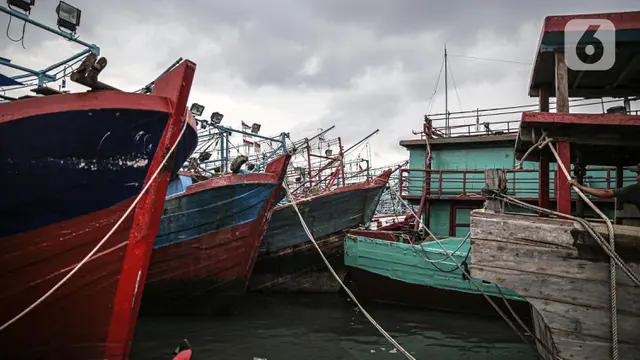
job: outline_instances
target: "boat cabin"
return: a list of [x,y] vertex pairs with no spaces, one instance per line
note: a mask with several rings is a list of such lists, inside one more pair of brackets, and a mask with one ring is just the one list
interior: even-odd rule
[[[553,170],[565,166],[579,181],[587,182],[584,169],[596,167],[612,168],[614,187],[626,186],[622,167],[640,164],[640,116],[630,113],[629,101],[640,93],[640,12],[551,16],[545,19],[529,89],[530,95],[539,97],[539,112],[523,112],[514,148],[515,159],[537,163],[538,208],[555,210],[559,216],[543,211],[538,214],[508,214],[505,205],[514,200],[494,194],[488,198],[485,208],[471,212],[471,276],[515,291],[530,302],[537,348],[543,359],[640,359],[640,301],[640,227],[634,226],[640,218],[637,207],[629,204],[615,204],[613,231],[609,231],[604,219],[579,219],[587,216],[588,205],[575,200],[575,194],[563,172]],[[597,71],[570,68],[566,60],[577,44],[563,42],[568,32],[565,28],[570,20],[610,21],[614,29],[604,29],[600,36],[614,36],[615,41],[604,46],[615,46],[615,63],[611,68]],[[593,98],[618,97],[625,99],[625,111],[611,111],[605,114],[569,113],[569,97]],[[502,190],[501,169],[487,171],[486,183],[489,190]],[[549,97],[556,97],[556,113],[549,113]],[[593,204],[603,210],[610,205],[593,199]],[[587,40],[579,46],[598,45],[595,41]]]

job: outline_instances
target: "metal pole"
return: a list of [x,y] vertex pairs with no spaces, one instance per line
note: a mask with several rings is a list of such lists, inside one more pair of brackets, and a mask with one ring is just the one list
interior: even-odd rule
[[268,137],[259,135],[258,134],[250,133],[243,131],[225,127],[220,125],[214,124],[212,126],[217,129],[221,131],[223,131],[237,133],[245,135],[250,136],[256,137],[261,139],[273,141],[278,142],[282,142],[281,139]]
[[345,153],[345,154],[365,141],[372,136],[378,133],[380,129],[376,129],[375,131],[368,135],[364,138],[343,152]]
[[226,154],[225,159],[226,157],[225,168],[225,172],[227,172],[229,168],[230,147],[230,145],[229,134],[225,132],[225,148]]
[[220,158],[222,162],[220,166],[221,170],[222,173],[226,173],[228,159],[225,158],[225,149],[224,151],[225,145],[225,134],[227,134],[223,131],[220,131]]
[[446,127],[445,131],[449,136],[451,135],[450,128],[449,118],[448,103],[448,69],[446,43],[444,46],[444,59],[445,75],[444,79],[445,87],[445,127]]
[[340,158],[340,166],[339,170],[341,171],[342,185],[343,186],[345,186],[345,179],[344,172],[345,174],[344,156],[343,147],[341,141],[341,137],[338,137],[339,152]]

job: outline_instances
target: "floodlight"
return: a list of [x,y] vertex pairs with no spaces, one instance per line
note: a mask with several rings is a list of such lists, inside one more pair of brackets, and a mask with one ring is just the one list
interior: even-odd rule
[[75,32],[77,28],[80,24],[81,14],[81,10],[62,1],[61,0],[59,4],[56,9],[58,17],[57,25],[70,31]]
[[220,124],[224,116],[224,115],[218,112],[213,112],[210,118],[212,123],[217,124],[215,125]]
[[26,12],[30,12],[31,8],[31,7],[35,5],[35,0],[7,0],[7,4],[11,7],[12,6],[14,6]]
[[254,123],[251,128],[251,133],[258,134],[259,131],[261,127],[261,125],[257,123]]
[[332,155],[332,151],[331,149],[327,149],[325,152],[326,157],[327,156],[331,156]]
[[191,113],[195,116],[201,116],[204,111],[204,106],[197,103],[193,103],[190,108]]

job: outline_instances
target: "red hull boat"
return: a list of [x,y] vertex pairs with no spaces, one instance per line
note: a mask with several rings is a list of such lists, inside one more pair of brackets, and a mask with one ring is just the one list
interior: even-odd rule
[[217,177],[188,186],[185,191],[168,197],[152,256],[142,310],[146,314],[224,313],[245,290],[256,260],[260,246],[281,191],[281,187],[291,155],[287,154],[274,159],[267,165],[264,173],[255,173]]
[[[127,359],[132,339],[152,248],[159,225],[169,179],[192,152],[197,141],[195,122],[185,109],[195,70],[195,63],[186,61],[157,80],[151,95],[106,91],[57,95],[19,100],[0,105],[0,167],[3,177],[0,181],[0,215],[3,219],[0,232],[0,359]],[[91,257],[87,257],[105,237],[107,239]]]

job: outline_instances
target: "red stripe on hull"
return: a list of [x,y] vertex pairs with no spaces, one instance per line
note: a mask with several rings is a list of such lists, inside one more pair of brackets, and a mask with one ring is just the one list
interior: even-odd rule
[[[2,332],[0,338],[0,352],[3,358],[12,359],[24,358],[33,359],[42,358],[103,359],[110,323],[111,313],[125,252],[134,215],[130,214],[94,257],[46,300]],[[3,289],[0,299],[0,322],[4,324],[46,293],[88,254],[116,223],[132,203],[131,199],[107,209],[33,231],[2,239],[0,243],[0,283]]]
[[209,298],[212,294],[221,295],[239,295],[244,293],[255,264],[261,242],[276,204],[282,182],[290,159],[290,155],[284,155],[271,162],[267,167],[262,177],[268,177],[269,182],[274,180],[271,174],[277,175],[277,183],[256,219],[248,223],[237,225],[182,242],[156,248],[153,252],[146,287],[145,307],[154,312],[177,312],[175,306],[183,305],[183,300],[205,295],[205,304],[217,305]]
[[[173,159],[165,164],[165,171],[160,172],[147,191],[141,198],[134,213],[134,220],[116,294],[106,348],[105,359],[112,360],[127,359],[129,355],[154,241],[159,229],[165,198],[170,178]],[[148,183],[153,173],[158,169],[163,158],[168,155],[172,145],[179,140],[181,124],[186,119],[188,126],[193,125],[187,115],[186,107],[195,72],[195,64],[187,60],[174,69],[157,80],[152,91],[152,95],[167,97],[172,100],[173,109],[171,118],[159,147],[163,152],[157,151],[144,183]]]

